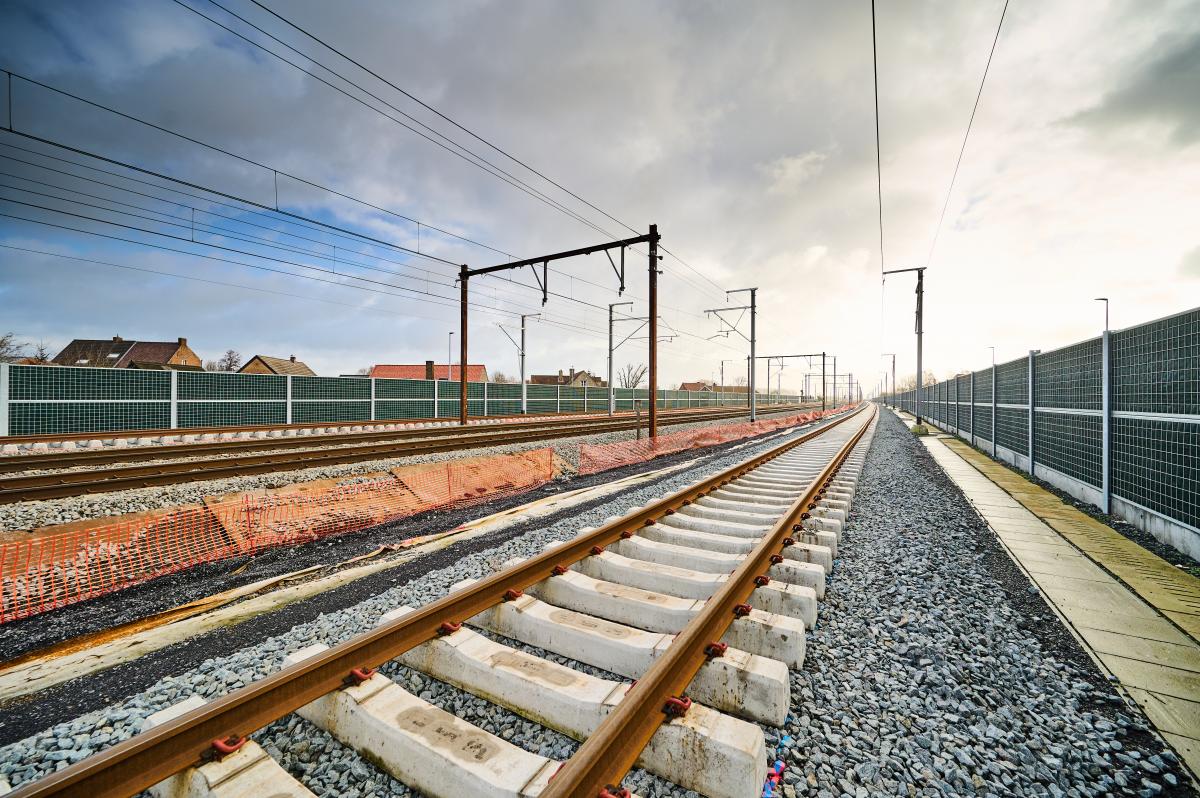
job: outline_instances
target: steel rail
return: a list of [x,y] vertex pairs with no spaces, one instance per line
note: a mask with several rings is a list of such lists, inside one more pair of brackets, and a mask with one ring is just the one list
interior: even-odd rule
[[521,590],[555,575],[555,570],[589,556],[595,546],[604,547],[619,540],[623,531],[632,531],[672,511],[859,415],[861,408],[798,437],[645,506],[509,568],[493,574],[403,616],[244,687],[72,765],[15,790],[9,798],[128,798],[187,768],[202,763],[212,750],[214,741],[243,737],[343,686],[352,670],[376,667],[439,635],[444,623],[460,623],[504,601],[508,590]]
[[[569,424],[580,425],[621,420],[632,423],[634,414],[621,414],[617,417],[559,418],[475,426],[465,433],[461,427],[453,426],[324,434],[315,436],[217,441],[145,446],[116,449],[68,451],[40,454],[23,454],[0,457],[0,473],[13,473],[34,469],[70,468],[85,465],[100,465],[131,461],[172,459],[202,455],[297,449],[394,440],[458,436],[475,433],[497,433],[503,430],[530,430]],[[670,412],[671,423],[685,423],[744,415],[744,408],[718,408],[702,410],[687,410]],[[780,405],[775,412],[793,412],[813,407],[811,405]],[[253,431],[274,431],[291,428],[253,428]]]
[[735,607],[746,602],[756,587],[755,579],[769,570],[772,555],[781,554],[788,536],[798,530],[801,516],[827,487],[832,477],[874,420],[877,410],[872,402],[866,423],[843,446],[810,487],[792,505],[761,542],[741,563],[727,582],[704,604],[704,608],[675,638],[670,646],[637,681],[635,685],[557,773],[541,796],[545,798],[594,798],[607,786],[619,784],[662,723],[669,718],[662,711],[669,697],[682,696],[707,658],[706,647],[721,638],[735,616]]
[[[89,495],[122,490],[282,471],[298,468],[343,464],[388,457],[413,456],[457,451],[488,446],[530,442],[632,429],[637,423],[627,420],[585,422],[585,424],[565,423],[557,426],[517,430],[482,430],[463,433],[443,439],[421,439],[388,443],[357,445],[196,460],[170,461],[153,464],[73,471],[64,471],[0,479],[0,505],[24,501]],[[673,419],[671,423],[686,423],[699,419],[689,417],[685,419]]]

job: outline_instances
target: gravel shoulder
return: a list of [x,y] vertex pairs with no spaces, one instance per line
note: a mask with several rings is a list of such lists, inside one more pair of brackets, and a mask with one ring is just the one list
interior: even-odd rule
[[885,411],[880,419],[817,628],[811,634],[805,669],[793,673],[794,709],[780,744],[786,762],[784,796],[1046,795],[1053,796],[1130,795],[1195,795],[1173,754],[1153,735],[1140,711],[1126,705],[1006,553],[962,495],[899,420]]

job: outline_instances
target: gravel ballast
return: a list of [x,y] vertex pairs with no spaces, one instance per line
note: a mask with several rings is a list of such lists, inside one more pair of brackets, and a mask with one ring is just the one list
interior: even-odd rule
[[810,643],[805,669],[792,672],[793,712],[783,732],[784,795],[840,796],[990,795],[994,796],[1193,795],[1175,757],[1149,732],[1140,711],[1127,708],[1028,580],[1011,561],[987,527],[914,436],[889,411],[883,411],[858,489],[830,588]]

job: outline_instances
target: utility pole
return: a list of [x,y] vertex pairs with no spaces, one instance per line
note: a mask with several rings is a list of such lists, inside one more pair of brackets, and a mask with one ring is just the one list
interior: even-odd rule
[[833,402],[834,406],[837,406],[838,400],[837,372],[836,363],[836,356],[832,356],[832,376]]
[[826,353],[822,351],[822,374],[821,397],[821,405],[822,411],[826,411]]
[[917,374],[914,413],[918,426],[922,421],[922,397],[923,391],[922,350],[923,328],[923,277],[926,267],[915,267],[913,268],[884,271],[882,275],[911,272],[917,272],[915,329],[917,344]]
[[524,314],[520,316],[520,340],[518,344],[501,324],[497,325],[501,330],[518,348],[521,391],[521,415],[527,414],[526,366],[526,319],[530,317],[540,317],[540,313]]
[[[716,315],[719,320],[729,326],[730,330],[736,332],[750,343],[750,355],[747,361],[748,378],[749,410],[750,421],[755,422],[757,406],[755,389],[756,325],[756,301],[757,287],[726,291],[728,298],[731,294],[749,292],[750,296],[750,304],[746,306],[710,309],[704,311],[706,315],[711,314]],[[731,322],[723,317],[722,313],[731,312],[738,310],[750,310],[750,334],[748,338],[737,329],[736,322]],[[768,369],[768,393],[769,391],[769,367]]]
[[[890,394],[892,395],[892,406],[895,407],[895,399],[894,395],[896,391],[895,374],[895,353],[884,353],[880,356],[890,356],[892,360],[891,381],[892,381]],[[885,393],[887,393],[886,388],[886,372],[885,375]]]
[[622,306],[633,306],[634,302],[622,302],[620,303],[614,303],[609,305],[608,331],[608,362],[607,366],[608,388],[608,415],[612,416],[615,412],[614,364],[614,351],[613,342],[614,322],[613,311],[615,307]]
[[658,244],[659,238],[656,224],[651,224],[649,229],[648,256],[649,282],[648,298],[649,310],[649,397],[650,401],[649,412],[649,436],[653,441],[657,436],[657,324],[658,262],[661,258],[658,254]]

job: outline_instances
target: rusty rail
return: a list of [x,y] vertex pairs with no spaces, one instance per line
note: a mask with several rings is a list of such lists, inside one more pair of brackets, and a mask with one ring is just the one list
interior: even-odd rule
[[[522,590],[554,575],[556,570],[590,555],[593,547],[615,543],[625,530],[633,530],[678,508],[864,412],[862,407],[810,432],[573,539],[431,603],[411,613],[253,683],[197,709],[14,791],[11,798],[60,796],[78,798],[127,798],[189,767],[203,762],[217,740],[243,737],[343,686],[352,669],[374,668],[437,636],[444,622],[459,623],[503,601],[507,590]],[[581,766],[572,766],[578,752],[550,786],[556,795],[581,795],[569,786]],[[709,639],[706,630],[689,635],[686,629],[680,639]],[[612,736],[612,724],[607,721],[598,730]],[[746,565],[735,573],[759,573]],[[590,766],[586,772],[590,778],[601,771]],[[656,707],[654,717],[656,725],[662,721]],[[728,598],[725,590],[713,602]],[[650,674],[663,670],[656,665]]]
[[688,686],[707,659],[706,646],[720,640],[735,616],[735,608],[745,603],[757,586],[755,579],[769,570],[772,556],[781,553],[791,533],[798,530],[800,517],[824,489],[868,428],[877,411],[871,403],[869,420],[847,442],[806,492],[796,500],[763,540],[742,562],[727,582],[705,603],[704,608],[676,637],[669,648],[637,681],[632,689],[565,764],[542,794],[542,798],[594,798],[607,786],[619,784],[666,718],[663,709],[668,699],[684,695]]

